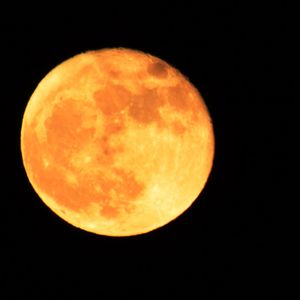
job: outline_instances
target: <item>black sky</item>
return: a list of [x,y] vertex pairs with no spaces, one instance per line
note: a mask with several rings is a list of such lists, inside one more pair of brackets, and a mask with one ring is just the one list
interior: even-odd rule
[[[287,150],[278,144],[290,145],[291,137],[287,129],[294,121],[289,118],[289,89],[284,86],[282,75],[289,58],[289,37],[286,33],[285,7],[280,5],[266,8],[234,4],[203,6],[189,5],[182,2],[155,6],[145,3],[131,9],[125,5],[108,8],[86,8],[76,14],[64,14],[59,8],[49,13],[47,7],[33,17],[7,18],[0,27],[3,54],[2,71],[4,92],[2,118],[4,158],[2,215],[1,220],[2,279],[4,300],[17,295],[28,296],[35,299],[65,299],[69,296],[86,295],[83,299],[170,299],[177,295],[181,299],[209,299],[226,295],[240,299],[265,299],[275,288],[278,269],[285,263],[278,254],[284,233],[281,224],[282,199],[288,198],[288,192],[281,190],[284,178],[289,171],[286,164]],[[216,142],[216,154],[213,168],[206,187],[194,205],[179,218],[163,228],[145,235],[127,238],[113,238],[98,236],[78,230],[57,217],[41,202],[29,183],[22,164],[19,141],[22,116],[28,100],[39,81],[55,66],[66,59],[81,52],[106,47],[125,47],[142,50],[164,59],[187,76],[203,95],[213,120]]]

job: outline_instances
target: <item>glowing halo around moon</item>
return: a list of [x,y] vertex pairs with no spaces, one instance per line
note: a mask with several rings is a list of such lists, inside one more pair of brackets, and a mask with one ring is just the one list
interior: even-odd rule
[[110,236],[129,236],[145,233],[165,225],[188,209],[203,189],[212,167],[214,152],[214,137],[212,123],[206,106],[201,96],[194,86],[177,70],[159,58],[139,51],[121,48],[85,52],[63,62],[46,75],[36,88],[27,105],[23,118],[21,133],[21,149],[23,162],[28,178],[34,189],[46,205],[59,216],[70,224],[93,233]]

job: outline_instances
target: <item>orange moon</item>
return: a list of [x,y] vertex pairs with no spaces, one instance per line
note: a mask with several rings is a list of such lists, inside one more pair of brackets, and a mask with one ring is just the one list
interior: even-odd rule
[[203,99],[195,87],[176,69],[157,57],[135,50],[120,48],[114,48],[86,52],[75,56],[61,63],[46,75],[38,85],[31,97],[24,112],[21,133],[21,149],[24,166],[31,185],[46,205],[61,218],[78,228],[101,235],[114,236],[129,236],[145,233],[165,225],[176,218],[189,208],[204,187],[212,167],[214,152],[214,138],[212,121]]

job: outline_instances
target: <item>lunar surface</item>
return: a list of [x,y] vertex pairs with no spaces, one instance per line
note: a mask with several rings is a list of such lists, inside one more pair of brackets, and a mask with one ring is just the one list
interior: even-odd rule
[[202,191],[212,167],[214,152],[214,139],[212,123],[206,106],[201,96],[194,86],[177,70],[159,58],[134,50],[118,48],[86,52],[70,58],[53,69],[39,84],[29,100],[24,114],[21,132],[21,148],[24,166],[30,182],[37,193],[47,206],[64,220],[75,226],[90,232],[111,236],[128,236],[149,232],[166,224],[180,215],[189,207]]

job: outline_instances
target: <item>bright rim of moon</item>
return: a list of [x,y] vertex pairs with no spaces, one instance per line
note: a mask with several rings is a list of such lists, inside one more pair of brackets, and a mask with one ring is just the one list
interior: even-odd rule
[[53,69],[39,84],[29,100],[24,114],[21,132],[21,148],[24,166],[30,182],[37,193],[47,206],[64,220],[75,226],[90,232],[110,236],[129,236],[149,232],[166,224],[180,215],[193,203],[203,189],[212,167],[214,152],[214,137],[212,123],[206,106],[201,96],[194,86],[177,70],[159,58],[134,50],[118,48],[87,52],[70,58]]

